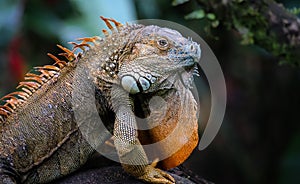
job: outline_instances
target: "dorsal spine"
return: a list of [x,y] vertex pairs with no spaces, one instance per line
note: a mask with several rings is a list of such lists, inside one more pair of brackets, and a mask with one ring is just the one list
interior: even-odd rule
[[[97,45],[103,39],[97,36],[93,37],[80,38],[76,40],[81,42],[80,43],[72,42],[68,42],[73,45],[72,51],[60,45],[57,45],[63,52],[57,55],[63,56],[68,60],[66,61],[62,60],[50,53],[46,54],[55,61],[53,65],[47,65],[39,67],[35,67],[29,72],[25,76],[24,81],[19,82],[19,85],[16,87],[17,91],[13,92],[6,95],[0,99],[0,124],[4,122],[10,114],[11,114],[25,102],[29,98],[37,91],[44,86],[44,84],[59,74],[62,69],[68,65],[76,64],[86,50],[87,48],[91,48],[92,46],[91,44]],[[111,31],[115,30],[110,21],[114,24],[118,32],[122,24],[118,22],[113,19],[105,18],[101,16],[100,18],[104,21],[107,26]],[[103,30],[104,35],[107,36],[109,35],[108,31]],[[78,48],[81,51],[77,52]]]

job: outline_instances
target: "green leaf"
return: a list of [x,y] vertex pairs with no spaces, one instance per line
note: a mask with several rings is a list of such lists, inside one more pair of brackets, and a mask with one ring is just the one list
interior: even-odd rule
[[205,16],[210,20],[215,20],[216,18],[215,14],[211,13],[209,13]]
[[219,20],[216,20],[211,23],[211,24],[213,28],[214,28],[218,27],[219,23]]
[[175,6],[188,2],[190,0],[173,0],[172,5]]
[[201,10],[196,10],[188,14],[183,18],[187,19],[201,19],[205,17],[205,13],[203,9],[199,9]]
[[300,8],[294,7],[290,9],[287,9],[291,14],[298,15],[300,14]]

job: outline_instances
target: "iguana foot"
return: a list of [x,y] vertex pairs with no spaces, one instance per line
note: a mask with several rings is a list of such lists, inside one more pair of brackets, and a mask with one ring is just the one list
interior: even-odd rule
[[174,178],[172,176],[161,170],[153,167],[150,167],[146,169],[146,173],[138,178],[139,179],[148,183],[163,184],[174,184],[175,182]]
[[166,173],[166,172],[154,167],[157,165],[157,161],[155,161],[150,165],[146,166],[145,170],[145,174],[137,178],[139,179],[146,182],[150,183],[161,184],[173,184],[175,183],[175,179],[170,175]]

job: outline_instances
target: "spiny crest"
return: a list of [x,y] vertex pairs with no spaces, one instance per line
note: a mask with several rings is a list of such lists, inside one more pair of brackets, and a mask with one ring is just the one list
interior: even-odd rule
[[[122,26],[123,26],[122,24],[118,22],[113,19],[106,18],[102,16],[99,17],[104,21],[106,25],[111,31],[115,31],[114,27],[109,23],[112,22],[113,22],[118,31],[119,31]],[[102,30],[105,35],[108,35],[108,32],[106,30]]]
[[[72,51],[60,45],[56,45],[64,52],[57,55],[65,57],[67,61],[62,60],[50,53],[46,54],[56,62],[52,65],[47,65],[39,67],[34,67],[32,71],[26,74],[25,75],[24,81],[20,82],[18,86],[16,87],[17,91],[8,94],[0,99],[0,116],[0,123],[5,121],[6,118],[11,114],[33,94],[51,79],[58,76],[61,70],[66,66],[70,64],[76,64],[86,50],[86,48],[91,48],[91,43],[97,46],[102,39],[96,36],[94,37],[79,38],[76,40],[81,42],[80,43],[72,42],[68,42],[73,45]],[[105,18],[101,16],[100,18],[104,21],[107,26],[111,31],[116,31],[113,27],[110,22],[114,24],[118,32],[122,26],[122,24],[118,22],[113,19]],[[108,31],[102,30],[105,36],[109,36]],[[75,54],[79,49],[81,50],[76,54]]]

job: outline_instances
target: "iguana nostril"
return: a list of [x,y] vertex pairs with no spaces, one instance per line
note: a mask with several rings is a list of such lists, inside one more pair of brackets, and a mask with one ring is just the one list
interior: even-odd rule
[[194,45],[191,45],[190,48],[191,51],[194,51],[195,47],[194,49]]

